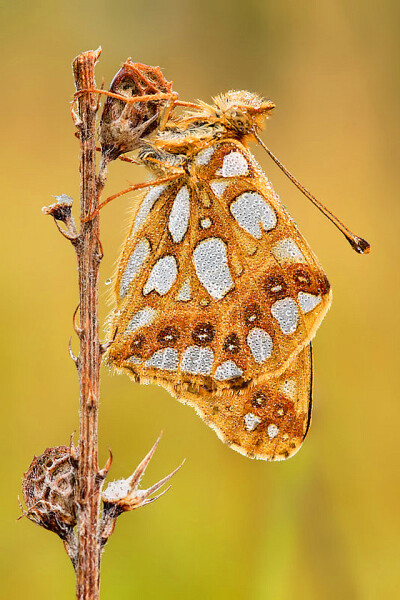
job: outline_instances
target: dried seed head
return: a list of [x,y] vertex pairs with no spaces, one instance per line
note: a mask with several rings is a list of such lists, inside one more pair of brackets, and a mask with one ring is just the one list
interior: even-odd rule
[[110,510],[117,515],[123,512],[132,510],[153,502],[166,492],[169,488],[167,488],[157,496],[151,496],[157,491],[164,486],[181,467],[183,463],[177,467],[174,471],[146,490],[139,490],[140,482],[153,455],[161,438],[161,433],[154,445],[129,478],[118,480],[109,483],[106,489],[102,492],[101,496],[104,503],[104,508],[106,512]]
[[[125,102],[116,98],[108,97],[105,102],[100,124],[99,138],[101,143],[103,159],[106,163],[117,158],[120,154],[136,149],[140,139],[155,130],[163,108],[169,100],[165,98],[132,103]],[[127,98],[161,94],[171,94],[172,100],[172,82],[168,82],[164,77],[159,67],[148,66],[140,63],[134,63],[128,60],[123,65],[112,81],[109,91]]]
[[75,485],[77,474],[78,460],[76,450],[71,444],[71,447],[63,446],[48,448],[39,456],[34,458],[28,470],[24,475],[22,488],[24,500],[28,510],[23,512],[30,520],[47,529],[56,533],[64,540],[76,524]]
[[102,493],[102,499],[105,504],[114,504],[118,506],[121,512],[128,511],[140,506],[142,498],[145,499],[144,497],[146,490],[132,490],[131,487],[129,478],[110,482],[107,487]]
[[175,470],[147,489],[139,489],[140,482],[153,455],[161,438],[161,433],[154,445],[135,470],[130,477],[109,483],[106,489],[102,491],[101,496],[103,503],[103,510],[102,521],[100,529],[101,545],[104,546],[114,529],[117,517],[121,515],[123,512],[132,511],[155,501],[170,489],[170,485],[157,495],[153,495],[164,486],[180,468],[183,463],[176,468]]

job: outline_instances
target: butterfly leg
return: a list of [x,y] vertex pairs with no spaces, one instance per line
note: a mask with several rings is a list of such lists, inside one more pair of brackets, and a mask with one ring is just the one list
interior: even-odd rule
[[74,109],[74,105],[77,99],[84,93],[96,93],[100,96],[101,94],[130,104],[140,102],[144,102],[158,100],[169,100],[161,118],[160,130],[164,129],[172,112],[176,106],[188,107],[190,108],[199,109],[200,105],[191,102],[181,101],[178,100],[178,94],[174,92],[153,94],[149,94],[140,96],[134,96],[130,98],[117,93],[107,91],[103,89],[88,88],[75,92],[73,102],[72,100],[71,115],[76,126],[80,123]]
[[200,109],[200,105],[194,103],[182,101],[177,100],[177,98],[175,98],[168,102],[163,111],[160,121],[159,130],[162,131],[164,130],[167,124],[169,119],[172,112],[177,106],[186,107],[197,109]]
[[[167,117],[168,117],[176,102],[178,95],[176,92],[150,94],[139,96],[128,97],[112,92],[107,91],[103,89],[91,88],[86,88],[75,92],[74,97],[71,103],[71,116],[75,126],[78,128],[81,126],[81,122],[75,110],[75,104],[80,96],[86,93],[93,93],[98,94],[98,100],[101,94],[124,102],[130,104],[140,102],[145,102],[157,100],[168,100],[172,101],[171,108],[167,113]],[[99,106],[99,99],[96,105],[96,111]]]
[[113,200],[129,192],[154,186],[169,182],[182,177],[182,171],[178,171],[180,172],[175,174],[144,183],[135,184],[109,197],[98,205],[97,209],[87,217],[81,220],[82,224],[92,220],[99,212],[104,206]]
[[175,92],[162,93],[162,92],[155,94],[150,94],[139,96],[126,97],[126,96],[116,93],[107,91],[102,89],[92,88],[85,88],[74,93],[74,102],[82,95],[86,93],[93,93],[102,94],[115,99],[120,100],[126,103],[130,103],[145,102],[157,100],[177,100],[178,94]]

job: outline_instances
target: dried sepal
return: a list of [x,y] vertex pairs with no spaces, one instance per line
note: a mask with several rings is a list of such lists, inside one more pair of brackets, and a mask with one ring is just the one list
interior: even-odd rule
[[173,471],[156,483],[147,489],[139,489],[140,482],[153,455],[161,438],[161,433],[154,445],[135,470],[130,477],[110,482],[101,495],[103,502],[103,512],[101,528],[101,542],[103,546],[113,531],[115,526],[116,518],[124,512],[132,511],[153,502],[159,498],[171,488],[169,486],[157,495],[153,496],[153,494],[162,488],[182,466],[183,462]]
[[71,537],[72,531],[77,522],[76,507],[76,481],[78,465],[78,457],[76,449],[71,442],[70,446],[62,446],[47,448],[41,455],[34,458],[23,479],[22,489],[26,510],[22,509],[23,515],[33,522],[55,533],[63,540],[67,540]]
[[168,82],[163,75],[160,68],[132,62],[128,60],[123,65],[114,78],[109,88],[109,92],[128,98],[152,95],[156,96],[161,94],[163,98],[130,103],[114,97],[107,97],[101,118],[99,135],[102,151],[103,162],[107,163],[116,159],[119,155],[136,149],[141,138],[149,134],[156,129],[164,107],[175,96],[172,92],[172,82]]
[[98,471],[97,476],[100,482],[104,481],[111,467],[113,460],[113,455],[111,450],[109,447],[109,456],[106,463],[104,467]]

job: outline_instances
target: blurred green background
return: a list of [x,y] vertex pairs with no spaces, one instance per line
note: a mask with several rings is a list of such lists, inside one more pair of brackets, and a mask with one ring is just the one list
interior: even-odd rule
[[[100,427],[100,456],[103,463],[111,446],[115,457],[111,478],[127,476],[164,429],[164,436],[143,485],[156,481],[186,457],[186,464],[175,478],[172,490],[156,504],[121,518],[103,557],[102,599],[279,599],[374,599],[398,597],[399,591],[399,362],[399,198],[398,39],[399,3],[389,0],[296,1],[245,0],[142,2],[135,0],[50,2],[50,0],[1,2],[2,139],[1,148],[1,247],[3,292],[0,299],[2,322],[0,375],[2,386],[0,589],[2,598],[73,599],[74,576],[59,539],[26,520],[16,522],[22,472],[46,446],[65,444],[77,426],[78,382],[67,348],[77,296],[75,254],[39,209],[52,201],[51,194],[66,193],[78,199],[78,146],[68,110],[73,88],[70,64],[76,53],[102,45],[103,54],[97,69],[97,81],[109,81],[125,58],[161,66],[184,100],[205,99],[232,88],[258,91],[278,104],[263,139],[300,180],[373,246],[370,256],[357,256],[331,225],[308,203],[260,149],[253,150],[325,268],[334,289],[334,303],[315,340],[315,390],[312,428],[302,451],[287,463],[252,462],[224,446],[190,409],[179,404],[159,387],[134,385],[125,377],[103,372]],[[127,225],[129,196],[108,206],[102,215],[102,238],[105,254],[101,270],[101,315],[108,313],[106,279],[111,275]],[[120,163],[112,166],[106,193],[112,193],[144,178],[140,168]]]

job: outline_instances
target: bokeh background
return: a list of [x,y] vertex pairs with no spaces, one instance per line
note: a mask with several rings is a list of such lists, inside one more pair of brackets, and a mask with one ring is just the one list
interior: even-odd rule
[[[163,429],[165,434],[143,484],[154,482],[186,458],[186,463],[174,480],[172,490],[154,505],[121,518],[103,557],[102,600],[191,598],[212,600],[367,599],[395,598],[399,593],[399,354],[399,135],[398,102],[399,88],[398,3],[391,0],[274,1],[266,0],[139,1],[131,0],[65,2],[16,0],[1,3],[1,221],[1,386],[2,390],[0,584],[2,598],[59,599],[74,598],[74,575],[58,538],[25,520],[17,522],[21,477],[32,458],[47,446],[65,444],[77,426],[78,389],[76,371],[66,351],[78,295],[74,252],[39,209],[52,201],[51,194],[66,193],[78,199],[78,147],[68,109],[74,86],[70,66],[76,53],[102,45],[103,51],[96,79],[108,83],[125,58],[161,66],[183,99],[205,99],[231,88],[259,91],[278,105],[263,137],[271,148],[294,173],[341,218],[373,244],[370,256],[357,256],[334,228],[308,203],[260,149],[254,151],[325,268],[334,289],[334,304],[315,340],[315,389],[312,427],[303,449],[290,462],[273,464],[250,461],[224,446],[190,409],[179,404],[159,387],[133,385],[126,377],[103,372],[100,429],[100,457],[105,462],[108,446],[114,451],[113,479],[128,475]],[[130,198],[123,198],[104,209],[102,221],[101,315],[108,312],[106,279],[111,275],[127,225]],[[144,178],[140,168],[121,163],[112,165],[107,191],[112,193]]]

